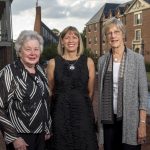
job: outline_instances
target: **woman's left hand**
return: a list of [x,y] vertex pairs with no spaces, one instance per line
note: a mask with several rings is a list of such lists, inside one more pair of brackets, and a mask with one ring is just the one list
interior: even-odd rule
[[138,143],[141,144],[145,143],[146,141],[146,123],[141,122],[139,123],[138,134]]

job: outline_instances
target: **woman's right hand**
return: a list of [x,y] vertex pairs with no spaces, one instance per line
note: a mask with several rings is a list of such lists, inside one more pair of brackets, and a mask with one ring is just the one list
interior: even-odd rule
[[104,148],[103,144],[99,144],[99,150],[104,150]]
[[27,150],[27,148],[28,144],[24,141],[25,140],[20,137],[18,138],[17,139],[13,141],[13,143],[15,150]]

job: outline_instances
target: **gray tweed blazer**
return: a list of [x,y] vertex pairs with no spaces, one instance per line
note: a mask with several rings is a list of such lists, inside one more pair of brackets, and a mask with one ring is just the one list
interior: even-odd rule
[[[148,90],[146,73],[145,68],[144,59],[142,55],[138,54],[127,48],[126,62],[125,65],[124,81],[123,90],[123,128],[122,143],[130,144],[131,145],[137,145],[137,132],[139,121],[139,111],[140,109],[147,110],[148,102]],[[99,140],[99,144],[103,144],[104,143],[103,136],[103,126],[101,123],[101,118],[100,114],[101,108],[101,98],[102,86],[104,75],[104,69],[106,65],[106,59],[110,54],[111,53],[107,53],[98,59],[98,79],[99,77],[98,83],[99,87],[98,108],[99,112],[98,113],[98,120]]]

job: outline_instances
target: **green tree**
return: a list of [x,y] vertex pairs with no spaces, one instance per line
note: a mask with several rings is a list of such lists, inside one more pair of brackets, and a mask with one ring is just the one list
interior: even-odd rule
[[42,54],[40,61],[42,63],[48,60],[57,56],[58,55],[57,50],[57,44],[52,44],[48,47],[45,47]]
[[84,55],[86,55],[88,57],[92,58],[94,62],[96,70],[97,70],[97,66],[98,58],[92,51],[92,50],[88,48],[89,49],[84,49]]
[[53,33],[57,36],[59,36],[60,32],[59,30],[54,28],[53,30],[52,28]]
[[85,27],[82,33],[80,33],[83,43],[84,48],[86,48],[86,32]]

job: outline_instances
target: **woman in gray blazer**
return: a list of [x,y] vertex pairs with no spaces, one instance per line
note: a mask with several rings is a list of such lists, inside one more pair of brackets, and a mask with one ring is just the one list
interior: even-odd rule
[[143,56],[139,54],[134,52],[126,47],[124,43],[125,31],[124,26],[121,21],[115,18],[111,18],[105,22],[103,29],[103,36],[104,34],[106,44],[109,45],[110,50],[105,54],[99,58],[98,65],[99,91],[99,113],[98,117],[99,127],[99,144],[104,144],[104,150],[141,150],[141,144],[145,142],[146,138],[146,122],[147,98],[148,94],[146,73],[145,68]]

